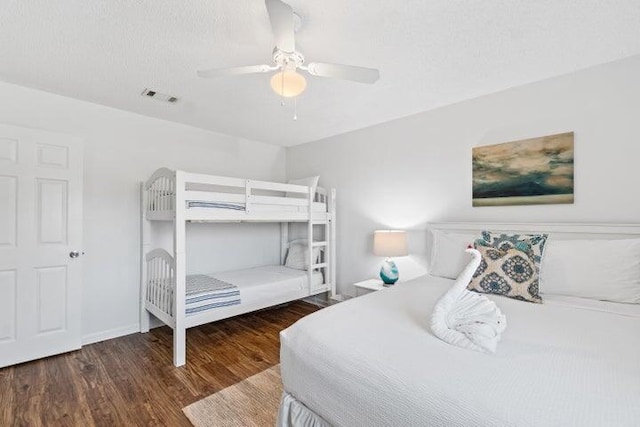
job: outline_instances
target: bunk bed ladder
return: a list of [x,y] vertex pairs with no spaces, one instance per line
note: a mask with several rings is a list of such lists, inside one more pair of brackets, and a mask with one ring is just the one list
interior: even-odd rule
[[[332,190],[328,201],[324,200],[327,205],[328,211],[328,215],[325,219],[318,221],[313,221],[312,208],[313,197],[310,193],[309,200],[309,210],[310,214],[307,231],[308,252],[310,269],[308,271],[308,289],[310,294],[314,294],[319,288],[327,289],[330,293],[330,297],[334,297],[336,293],[335,278],[335,190]],[[313,241],[315,224],[324,226],[324,241]],[[324,279],[322,284],[317,287],[313,287],[313,273],[317,270],[322,270]],[[320,252],[323,256],[318,260],[314,258],[314,248],[318,247],[322,248]]]

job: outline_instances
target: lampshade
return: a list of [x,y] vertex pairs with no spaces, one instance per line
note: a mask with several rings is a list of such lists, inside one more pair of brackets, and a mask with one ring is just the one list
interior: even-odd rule
[[279,95],[285,97],[296,97],[304,91],[306,87],[306,79],[300,74],[292,70],[286,70],[276,73],[271,79],[270,84],[273,90]]
[[396,230],[378,230],[374,232],[374,255],[389,257],[398,256],[404,256],[408,255],[408,251],[406,235],[406,231]]

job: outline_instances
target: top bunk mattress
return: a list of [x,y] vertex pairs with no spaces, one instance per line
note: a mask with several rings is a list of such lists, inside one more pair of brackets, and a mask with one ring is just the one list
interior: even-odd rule
[[493,426],[636,426],[640,417],[640,310],[639,305],[599,302],[577,298],[545,296],[544,304],[527,303],[498,296],[489,296],[506,316],[508,325],[495,354],[484,354],[446,344],[431,333],[429,323],[434,304],[454,281],[425,276],[418,279],[338,304],[309,315],[281,333],[281,370],[285,390],[332,425]]
[[[186,200],[186,207],[189,209],[195,208],[206,209],[217,209],[224,210],[245,211],[246,207],[244,203],[237,203],[220,200],[221,201],[199,200]],[[308,212],[308,204],[300,205],[295,205],[263,203],[253,203],[251,206],[252,211],[269,212]],[[151,205],[155,210],[162,210],[173,209],[176,197],[172,194],[168,194],[157,197]],[[319,213],[328,211],[326,203],[318,202],[312,202],[312,212]]]
[[[194,200],[187,200],[186,203],[187,208],[221,209],[243,211],[247,210],[244,203],[236,203]],[[299,206],[291,205],[258,203],[250,205],[253,211],[268,212],[308,212],[308,205]],[[326,204],[318,202],[312,202],[312,212],[326,212]]]

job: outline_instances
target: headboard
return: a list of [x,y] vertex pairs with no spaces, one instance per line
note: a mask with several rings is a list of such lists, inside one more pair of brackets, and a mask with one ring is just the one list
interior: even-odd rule
[[640,223],[636,224],[581,223],[501,223],[447,222],[434,222],[427,224],[427,229],[435,229],[452,232],[478,232],[483,230],[513,232],[547,233],[562,238],[619,238],[627,238],[640,236]]
[[[454,233],[468,233],[479,234],[482,230],[499,231],[510,233],[545,233],[550,235],[549,239],[560,239],[564,240],[575,239],[613,239],[640,238],[640,224],[581,223],[498,223],[466,222],[434,222],[426,224],[428,230],[434,229]],[[427,233],[427,260],[431,259],[432,238],[431,233]]]

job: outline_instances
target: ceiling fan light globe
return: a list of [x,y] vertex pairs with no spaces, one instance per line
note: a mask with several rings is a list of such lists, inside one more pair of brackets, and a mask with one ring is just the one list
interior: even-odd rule
[[272,76],[270,83],[271,87],[279,96],[286,97],[295,97],[301,94],[305,90],[307,83],[305,77],[293,70],[285,70],[279,72]]

